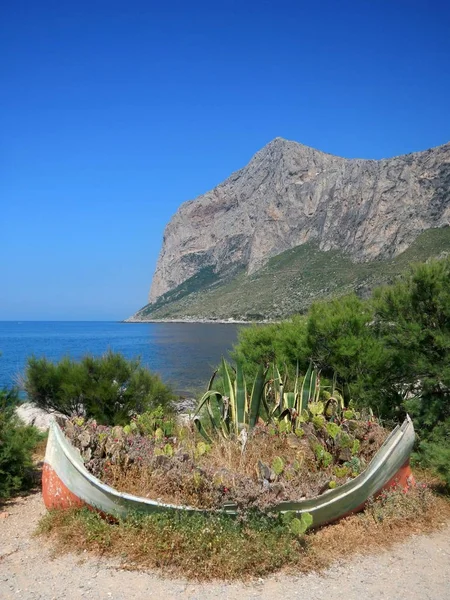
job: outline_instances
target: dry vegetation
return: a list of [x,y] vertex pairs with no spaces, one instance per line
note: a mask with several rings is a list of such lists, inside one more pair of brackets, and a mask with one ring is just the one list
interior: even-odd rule
[[83,550],[118,559],[123,569],[163,569],[165,574],[201,580],[222,579],[246,579],[265,576],[281,569],[297,572],[325,569],[335,561],[357,554],[366,554],[387,548],[413,534],[427,533],[438,528],[450,518],[450,505],[448,501],[433,494],[427,486],[420,484],[406,493],[400,490],[385,492],[376,499],[370,501],[364,512],[347,518],[300,537],[293,534],[281,519],[251,515],[244,520],[235,520],[227,516],[175,515],[132,516],[115,524],[108,523],[95,513],[86,509],[50,512],[41,521],[38,533],[49,537],[54,545],[55,552]]
[[[118,490],[164,502],[206,509],[222,507],[224,503],[236,503],[240,509],[257,508],[263,510],[281,501],[314,497],[332,487],[341,485],[359,473],[370,461],[386,437],[388,432],[374,422],[356,421],[350,437],[344,431],[351,443],[357,441],[358,451],[353,455],[350,448],[343,448],[329,437],[324,427],[317,429],[310,423],[304,423],[301,437],[289,432],[281,432],[276,425],[258,425],[249,437],[244,449],[236,440],[217,437],[211,445],[205,444],[190,427],[180,427],[169,437],[126,435],[122,428],[100,428],[89,422],[77,425],[74,421],[66,425],[66,433],[88,458],[85,462],[88,469],[105,482]],[[327,462],[317,456],[326,453]],[[279,471],[273,466],[278,461]]]

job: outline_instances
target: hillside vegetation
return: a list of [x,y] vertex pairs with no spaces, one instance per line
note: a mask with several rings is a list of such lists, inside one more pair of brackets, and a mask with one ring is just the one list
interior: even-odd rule
[[182,319],[229,319],[254,321],[265,320],[277,320],[304,311],[315,301],[321,299],[330,299],[354,292],[365,298],[375,286],[391,283],[406,270],[409,264],[426,260],[450,249],[450,227],[428,229],[422,233],[407,250],[392,259],[355,263],[340,250],[322,251],[312,242],[290,249],[269,260],[268,264],[250,276],[242,270],[236,272],[230,277],[222,279],[208,266],[173,290],[160,297],[155,303],[146,305],[133,318],[137,320]]

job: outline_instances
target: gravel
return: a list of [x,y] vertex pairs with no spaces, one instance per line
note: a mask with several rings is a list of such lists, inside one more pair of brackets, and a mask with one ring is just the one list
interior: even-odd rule
[[351,600],[393,599],[424,600],[450,600],[450,526],[428,536],[414,536],[406,542],[382,554],[359,558],[337,565],[321,573],[295,576],[280,575],[246,584],[221,582],[202,584],[164,578],[151,572],[124,571],[108,560],[80,554],[52,556],[50,543],[32,535],[44,510],[41,494],[37,493],[16,500],[0,510],[4,514],[0,520],[0,599],[52,600],[63,599],[67,600],[87,598],[112,600],[159,599],[169,600],[175,598],[195,600],[242,600],[251,598],[277,600],[289,598],[306,598],[312,600],[329,598]]

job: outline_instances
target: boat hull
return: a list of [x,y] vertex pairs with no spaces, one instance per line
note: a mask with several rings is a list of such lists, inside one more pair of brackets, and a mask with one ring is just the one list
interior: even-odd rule
[[[42,484],[44,502],[48,509],[64,509],[72,507],[87,506],[112,517],[124,517],[133,512],[150,513],[166,511],[181,511],[190,513],[209,512],[192,507],[167,504],[121,492],[103,483],[86,470],[78,450],[74,448],[66,438],[57,423],[53,421],[50,427],[44,464]],[[314,527],[331,522],[362,509],[369,498],[378,494],[381,490],[397,485],[404,488],[415,483],[408,463],[415,436],[412,421],[407,417],[403,424],[392,431],[365,471],[350,481],[339,487],[328,491],[316,497],[296,502],[291,501],[281,502],[272,507],[270,512],[282,512],[311,513]],[[222,511],[232,515],[237,514],[237,505],[229,503],[223,506]]]

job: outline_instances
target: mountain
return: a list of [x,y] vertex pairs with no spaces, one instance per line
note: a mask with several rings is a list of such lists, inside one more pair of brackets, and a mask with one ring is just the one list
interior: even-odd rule
[[137,320],[182,318],[241,319],[279,318],[304,309],[315,299],[343,293],[355,289],[361,293],[396,276],[413,260],[424,260],[450,248],[450,143],[429,150],[381,160],[346,159],[330,155],[292,141],[276,138],[256,154],[247,165],[211,191],[182,205],[166,227],[161,251],[149,294],[149,303],[131,318]]

